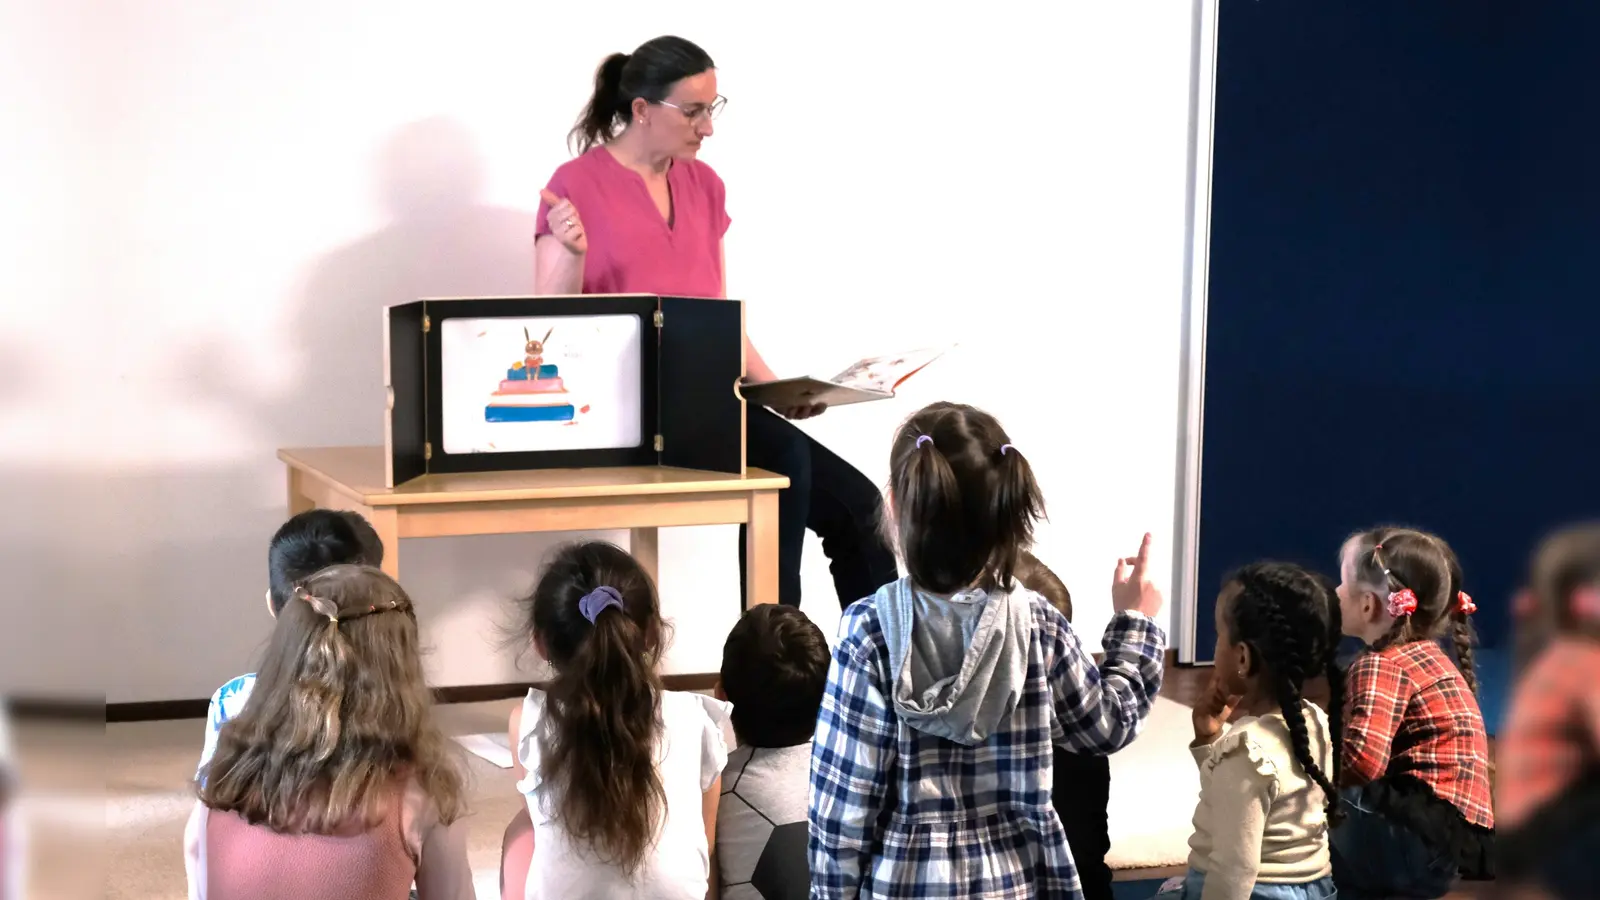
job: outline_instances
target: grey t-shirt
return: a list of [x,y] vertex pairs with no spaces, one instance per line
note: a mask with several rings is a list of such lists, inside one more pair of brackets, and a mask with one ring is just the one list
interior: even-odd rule
[[723,773],[716,826],[715,830],[722,900],[804,900],[809,894],[810,878],[807,848],[807,812],[811,747],[809,742],[784,748],[755,748],[743,745],[731,753]]

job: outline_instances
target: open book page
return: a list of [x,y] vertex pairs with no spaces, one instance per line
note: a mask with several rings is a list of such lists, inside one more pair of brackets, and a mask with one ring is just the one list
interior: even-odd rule
[[947,348],[917,350],[901,354],[869,358],[859,361],[831,379],[832,383],[851,388],[892,393],[908,378],[944,353]]

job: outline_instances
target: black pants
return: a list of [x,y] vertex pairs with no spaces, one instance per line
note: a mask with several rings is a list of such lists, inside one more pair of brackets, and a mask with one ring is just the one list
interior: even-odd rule
[[1085,900],[1112,900],[1112,871],[1104,862],[1110,846],[1108,815],[1110,783],[1109,760],[1106,756],[1080,755],[1054,747],[1053,765],[1052,804],[1062,822],[1079,877]]
[[[801,599],[801,557],[807,528],[817,533],[830,566],[841,609],[899,578],[894,555],[878,531],[883,498],[879,489],[859,471],[800,430],[789,421],[762,407],[750,406],[747,421],[747,464],[789,477],[791,486],[779,492],[779,602],[798,607]],[[740,526],[739,551],[741,586],[746,583],[745,526]]]

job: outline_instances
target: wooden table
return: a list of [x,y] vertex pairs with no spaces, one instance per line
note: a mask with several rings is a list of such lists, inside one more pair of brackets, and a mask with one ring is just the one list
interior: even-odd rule
[[426,475],[394,488],[386,488],[383,447],[331,447],[279,450],[278,456],[287,466],[289,516],[314,508],[358,511],[371,522],[384,546],[383,571],[398,579],[401,539],[491,534],[631,529],[631,552],[655,580],[658,569],[658,527],[722,524],[747,524],[746,553],[749,604],[772,603],[778,600],[778,492],[790,484],[787,477],[751,467],[745,476],[658,467],[624,467]]

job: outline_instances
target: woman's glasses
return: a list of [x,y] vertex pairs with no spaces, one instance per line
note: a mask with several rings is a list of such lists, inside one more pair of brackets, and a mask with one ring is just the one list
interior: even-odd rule
[[682,106],[666,101],[658,101],[659,105],[670,107],[678,110],[692,121],[697,119],[704,118],[711,120],[717,118],[725,107],[727,102],[725,97],[719,95],[711,104],[690,104],[686,106]]

